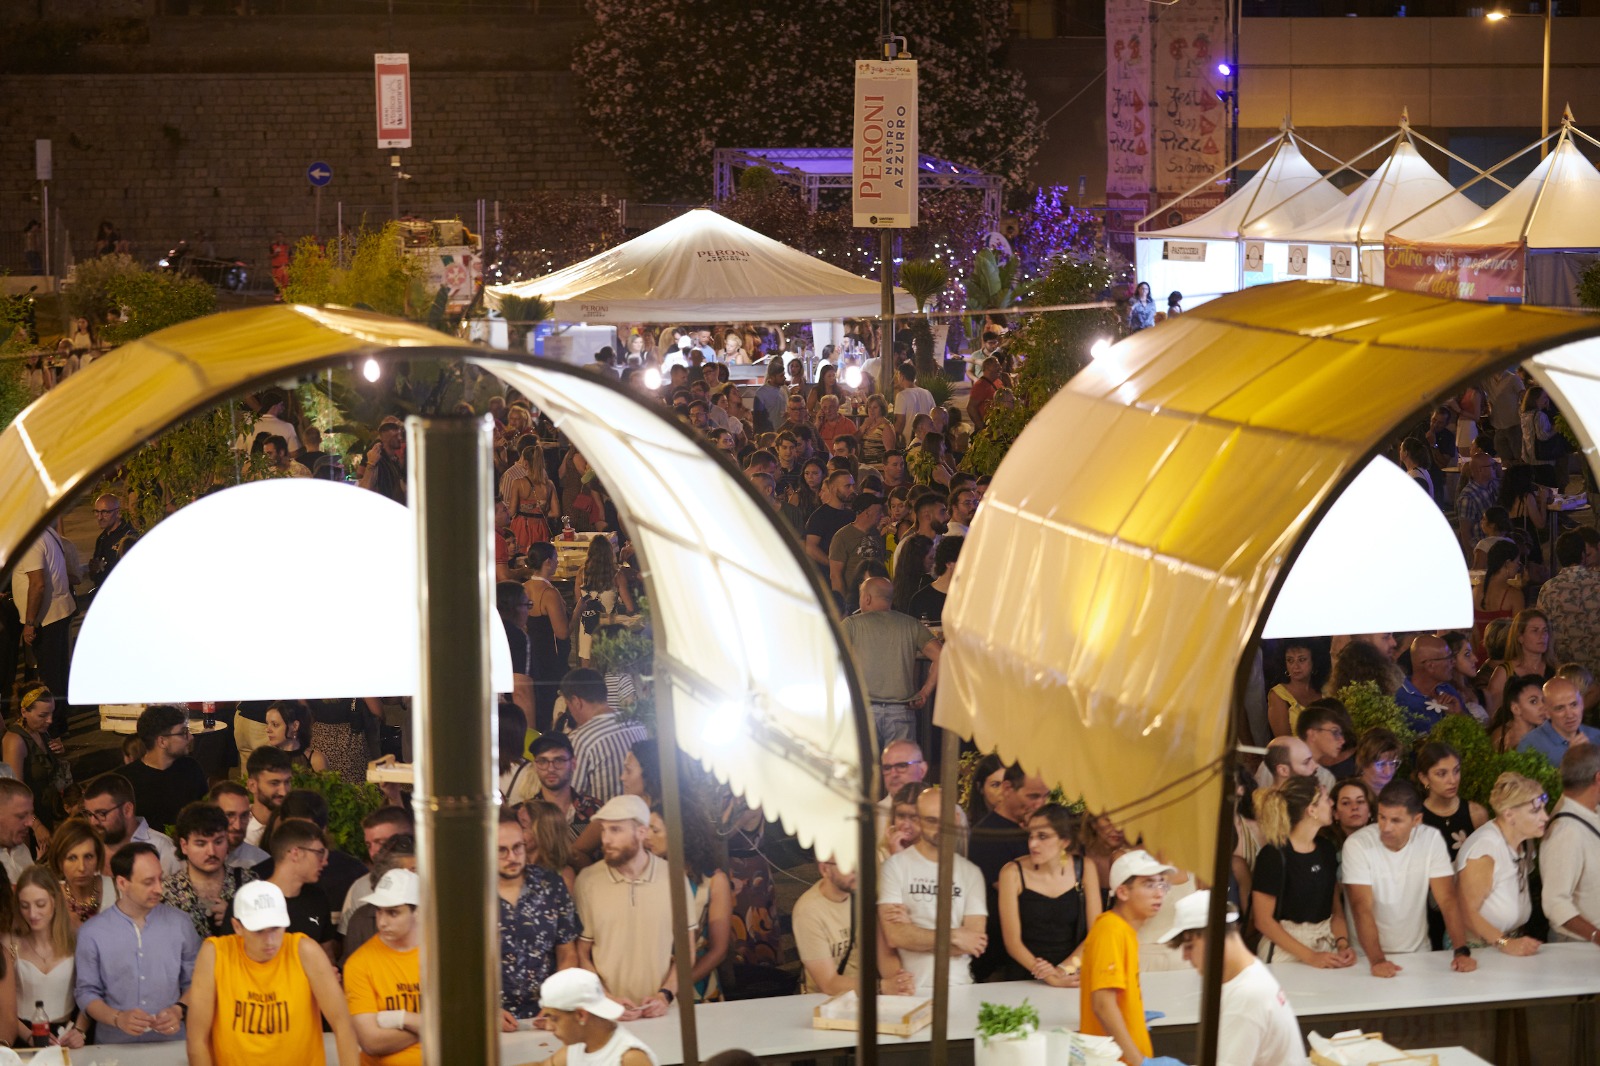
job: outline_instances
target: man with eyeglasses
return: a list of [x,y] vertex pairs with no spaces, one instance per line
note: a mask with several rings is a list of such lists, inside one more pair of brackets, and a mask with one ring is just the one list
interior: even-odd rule
[[205,797],[208,785],[206,775],[196,760],[189,756],[192,744],[187,715],[176,707],[155,704],[142,712],[137,722],[137,734],[147,749],[141,759],[122,767],[121,773],[133,787],[136,812],[152,824],[162,826],[175,825],[179,813],[185,806]]
[[538,864],[528,864],[522,828],[510,811],[502,811],[497,829],[497,881],[503,1030],[514,1031],[516,1020],[536,1017],[539,1011],[538,991],[543,980],[558,970],[577,966],[578,919],[574,903],[560,875]]
[[1112,906],[1098,917],[1082,947],[1080,998],[1080,1027],[1085,1034],[1113,1037],[1120,1050],[1123,1062],[1133,1066],[1175,1063],[1175,1059],[1154,1059],[1143,1003],[1139,964],[1139,930],[1162,910],[1169,886],[1168,876],[1177,870],[1160,862],[1143,850],[1124,851],[1112,864],[1108,877]]
[[1345,735],[1341,714],[1329,706],[1320,705],[1325,701],[1316,701],[1303,710],[1296,724],[1295,733],[1311,751],[1318,768],[1317,775],[1320,783],[1331,793],[1337,778],[1355,773],[1353,757],[1345,754]]
[[107,773],[91,781],[85,790],[83,807],[85,816],[102,835],[106,846],[108,861],[125,846],[137,843],[152,845],[159,855],[163,872],[169,876],[179,872],[181,862],[173,841],[163,833],[152,828],[146,818],[135,814],[133,788],[127,779],[119,773]]
[[[536,797],[560,808],[565,816],[571,833],[575,837],[585,829],[601,805],[599,800],[574,788],[572,782],[575,760],[572,744],[564,734],[552,732],[543,734],[534,742],[532,749],[533,767],[538,783]],[[521,800],[508,797],[508,803]]]
[[885,792],[884,798],[878,803],[878,825],[881,838],[891,816],[893,795],[904,785],[925,780],[928,769],[924,755],[919,745],[914,740],[900,739],[891,741],[884,747],[881,758],[882,779]]
[[88,567],[89,575],[97,586],[102,584],[109,573],[137,540],[138,533],[122,513],[119,499],[115,494],[105,493],[96,498],[93,505],[93,513],[96,526],[100,529]]
[[953,855],[952,882],[946,886],[938,880],[939,844],[942,824],[940,788],[930,788],[917,797],[917,814],[920,833],[914,845],[890,856],[881,866],[878,899],[881,927],[891,947],[896,949],[917,990],[932,989],[934,978],[936,914],[940,895],[951,895],[949,981],[952,986],[973,984],[971,960],[982,955],[987,945],[987,905],[983,874],[975,864],[960,855]]
[[1437,636],[1423,634],[1414,638],[1410,649],[1412,672],[1394,697],[1404,713],[1408,725],[1419,735],[1424,735],[1447,714],[1465,714],[1465,701],[1449,680],[1452,674],[1452,656],[1445,641]]
[[[278,823],[271,838],[271,852],[274,864],[268,881],[280,889],[286,901],[289,918],[288,932],[304,934],[320,945],[331,961],[337,960],[337,933],[328,896],[317,883],[328,862],[329,849],[318,826],[308,819],[288,818]],[[229,927],[234,914],[231,902],[228,913]]]
[[[397,806],[386,806],[368,815],[362,822],[363,839],[369,859],[375,862],[381,849],[396,835],[415,835],[414,813],[408,808]],[[340,936],[347,934],[349,919],[361,905],[362,900],[377,888],[377,879],[371,872],[353,881],[348,890],[338,916],[337,925]]]

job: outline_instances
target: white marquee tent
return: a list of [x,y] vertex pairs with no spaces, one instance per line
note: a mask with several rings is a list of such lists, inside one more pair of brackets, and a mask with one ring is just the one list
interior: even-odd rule
[[[1290,273],[1290,261],[1304,259],[1303,277],[1336,278],[1382,284],[1384,275],[1384,238],[1395,226],[1405,223],[1399,234],[1411,240],[1431,239],[1432,234],[1470,223],[1482,213],[1482,208],[1458,192],[1419,154],[1406,124],[1396,136],[1391,153],[1372,175],[1326,212],[1299,226],[1275,232],[1264,242],[1263,258],[1275,281]],[[1334,268],[1336,259],[1342,261],[1342,271]]]
[[1244,269],[1242,239],[1265,237],[1302,224],[1336,207],[1344,198],[1344,193],[1324,178],[1299,149],[1299,140],[1288,126],[1259,150],[1271,147],[1271,156],[1262,168],[1214,210],[1181,225],[1137,236],[1137,277],[1149,282],[1159,305],[1168,291],[1182,291],[1189,306],[1246,286],[1282,279]]
[[[725,321],[783,322],[877,316],[881,309],[880,282],[862,278],[782,244],[707,209],[696,209],[592,258],[542,277],[485,289],[489,306],[498,310],[502,296],[539,297],[554,304],[556,321],[613,324]],[[914,311],[912,298],[896,289],[896,312]]]
[[[1581,137],[1600,148],[1600,143],[1575,128],[1568,117],[1547,157],[1519,184],[1475,219],[1426,238],[1428,244],[1478,247],[1519,246],[1526,262],[1525,302],[1553,306],[1579,306],[1574,289],[1578,277],[1587,266],[1600,258],[1600,171],[1580,152],[1575,139]],[[1397,235],[1413,240],[1420,239],[1407,231]]]

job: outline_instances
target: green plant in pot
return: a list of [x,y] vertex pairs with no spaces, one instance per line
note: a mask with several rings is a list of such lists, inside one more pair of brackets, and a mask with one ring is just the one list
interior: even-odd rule
[[980,1005],[976,1032],[981,1039],[974,1048],[974,1066],[1045,1066],[1047,1039],[1039,1032],[1040,1022],[1038,1011],[1025,999],[1020,1005],[1014,1006],[985,1002]]

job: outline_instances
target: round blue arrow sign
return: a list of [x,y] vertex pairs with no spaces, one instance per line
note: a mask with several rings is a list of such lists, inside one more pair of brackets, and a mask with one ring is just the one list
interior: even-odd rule
[[311,185],[318,187],[326,186],[330,182],[333,175],[332,169],[326,163],[318,161],[310,165],[307,170],[307,178]]

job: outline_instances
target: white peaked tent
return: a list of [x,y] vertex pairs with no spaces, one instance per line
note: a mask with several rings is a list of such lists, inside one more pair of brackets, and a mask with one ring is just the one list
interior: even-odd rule
[[1326,180],[1300,151],[1298,139],[1287,125],[1274,140],[1256,151],[1271,147],[1271,156],[1260,170],[1212,211],[1179,226],[1137,235],[1137,278],[1149,282],[1159,306],[1169,291],[1182,291],[1188,306],[1246,286],[1282,279],[1258,272],[1245,272],[1242,241],[1246,239],[1267,237],[1277,230],[1295,227],[1328,211],[1342,201],[1345,193]]
[[[1519,245],[1525,260],[1525,302],[1553,306],[1579,306],[1574,290],[1579,274],[1600,256],[1600,171],[1580,152],[1575,139],[1581,137],[1600,148],[1600,143],[1575,128],[1568,117],[1547,157],[1523,180],[1494,205],[1469,222],[1425,237],[1428,244],[1478,247]],[[1406,226],[1394,235],[1411,241],[1420,239]]]
[[1328,211],[1298,227],[1274,234],[1264,248],[1264,258],[1280,276],[1288,272],[1291,260],[1303,259],[1305,266],[1299,276],[1362,281],[1379,285],[1384,281],[1384,235],[1403,223],[1399,235],[1411,240],[1430,239],[1433,234],[1469,223],[1483,212],[1479,206],[1461,194],[1424,159],[1412,141],[1408,123],[1397,134],[1390,154],[1373,174]]
[[[771,322],[877,316],[881,309],[880,283],[855,275],[789,247],[707,209],[696,209],[603,253],[546,276],[485,289],[489,306],[498,310],[502,296],[539,297],[554,304],[556,321],[601,324],[655,323],[729,320]],[[914,311],[913,299],[897,288],[896,312]]]

